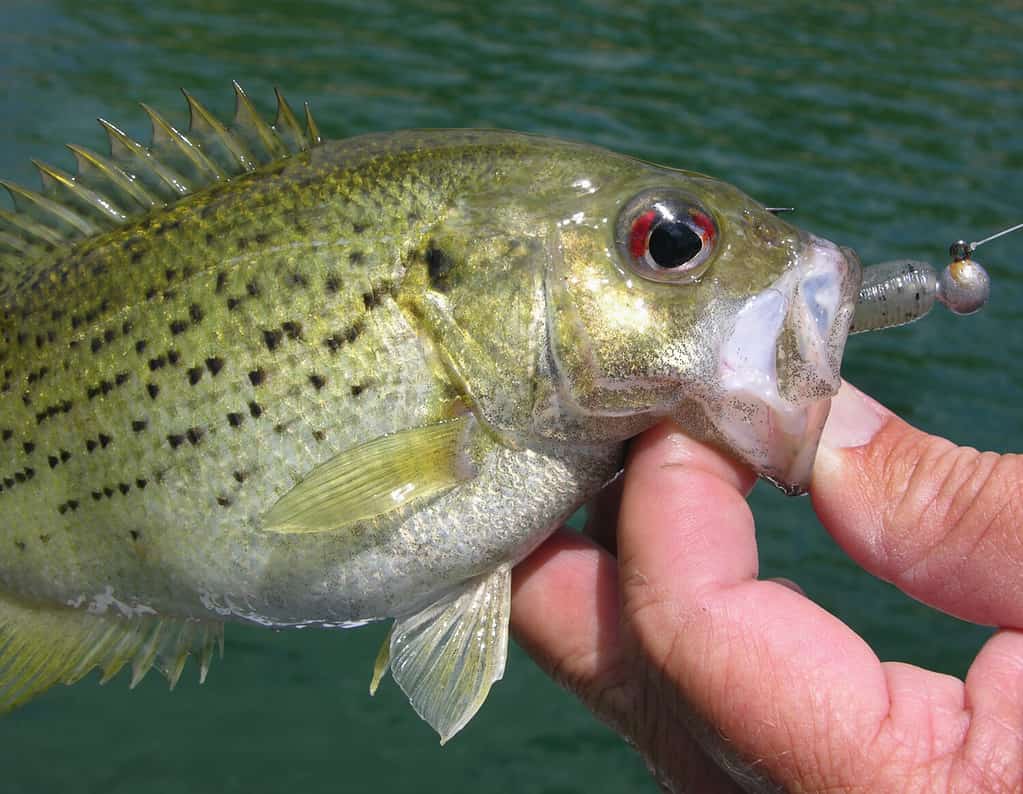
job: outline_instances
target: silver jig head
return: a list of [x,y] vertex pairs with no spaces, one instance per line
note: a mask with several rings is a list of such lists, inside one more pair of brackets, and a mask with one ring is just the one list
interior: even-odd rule
[[990,295],[990,277],[982,266],[970,257],[976,248],[997,238],[1023,228],[1022,222],[976,242],[957,241],[950,246],[951,263],[938,275],[930,264],[921,261],[901,260],[886,262],[864,268],[863,279],[849,333],[880,330],[910,323],[926,315],[937,300],[958,316],[972,314],[984,306]]

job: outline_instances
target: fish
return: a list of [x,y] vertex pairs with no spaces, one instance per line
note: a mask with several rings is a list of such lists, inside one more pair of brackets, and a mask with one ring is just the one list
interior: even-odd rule
[[331,629],[393,620],[372,675],[371,692],[388,672],[444,743],[467,724],[505,670],[512,567],[621,472],[627,441],[668,416],[791,494],[804,491],[839,370],[862,273],[856,253],[791,225],[738,188],[700,173],[659,166],[585,143],[495,129],[407,130],[326,141],[307,106],[302,121],[278,91],[276,120],[269,124],[235,82],[236,116],[226,125],[186,91],[190,122],[181,130],[145,104],[154,134],[146,146],[104,120],[109,156],[72,144],[76,173],[40,162],[41,191],[3,181],[14,207],[0,212],[0,711],[11,711],[57,683],[72,684],[96,668],[105,681],[128,665],[133,687],[155,666],[174,686],[191,655],[203,681],[231,623]]

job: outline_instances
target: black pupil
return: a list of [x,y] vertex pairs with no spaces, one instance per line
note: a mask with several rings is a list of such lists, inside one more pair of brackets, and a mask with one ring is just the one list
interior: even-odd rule
[[651,259],[660,267],[668,269],[682,267],[702,250],[702,239],[683,221],[665,219],[653,229],[649,238],[648,249]]

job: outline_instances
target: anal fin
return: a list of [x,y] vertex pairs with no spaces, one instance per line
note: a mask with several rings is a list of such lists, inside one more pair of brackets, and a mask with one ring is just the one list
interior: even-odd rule
[[33,606],[3,594],[0,598],[0,713],[12,710],[56,684],[73,684],[95,668],[101,668],[103,681],[110,680],[126,663],[132,666],[131,686],[135,686],[153,666],[161,671],[174,687],[189,653],[197,653],[200,660],[200,681],[205,679],[214,648],[223,649],[223,623],[144,615],[129,617],[113,614],[95,615],[85,610],[59,606]]
[[[503,676],[507,653],[511,592],[511,568],[505,564],[493,572],[470,581],[414,615],[396,620],[389,636],[390,669],[395,680],[408,697],[416,712],[437,731],[443,744],[465,726],[482,705],[492,685]],[[382,651],[374,675],[374,683],[379,682]]]

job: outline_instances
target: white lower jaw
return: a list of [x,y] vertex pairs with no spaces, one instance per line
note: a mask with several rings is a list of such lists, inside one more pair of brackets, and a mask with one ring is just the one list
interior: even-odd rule
[[[772,286],[747,301],[741,308],[718,354],[718,394],[705,406],[708,417],[724,444],[758,473],[788,492],[799,493],[807,489],[820,436],[830,407],[830,398],[840,386],[838,369],[852,307],[851,269],[856,267],[831,243],[810,237],[800,264],[784,273]],[[794,335],[797,349],[788,352],[789,361],[779,355],[779,341],[787,330]],[[785,385],[780,384],[778,367],[784,368]]]

